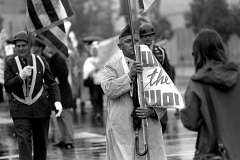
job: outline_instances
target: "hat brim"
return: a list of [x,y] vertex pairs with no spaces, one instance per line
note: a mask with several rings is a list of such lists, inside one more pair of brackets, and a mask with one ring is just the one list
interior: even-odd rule
[[24,41],[28,43],[28,40],[20,38],[19,39],[15,39],[11,42],[14,44],[16,44],[17,41]]
[[157,33],[153,32],[149,32],[151,33],[141,34],[140,37],[145,36],[155,35]]

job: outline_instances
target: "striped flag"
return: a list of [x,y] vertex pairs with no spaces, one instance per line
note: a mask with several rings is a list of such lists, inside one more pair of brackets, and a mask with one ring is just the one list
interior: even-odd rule
[[54,27],[39,34],[38,35],[44,42],[45,44],[54,48],[57,52],[61,53],[66,57],[68,57],[68,42],[66,33],[65,29],[64,24],[60,24],[60,25]]
[[60,24],[64,23],[64,21],[68,20],[74,16],[74,13],[71,5],[68,0],[27,0],[27,26],[28,30],[30,33],[34,32],[38,34]]
[[68,56],[68,45],[67,36],[65,28],[64,23],[65,22],[74,16],[74,13],[71,5],[68,0],[27,0],[27,26],[28,32],[32,34],[32,35],[36,35],[37,34],[43,40],[46,45],[50,45],[52,47],[57,51],[66,57]]
[[143,6],[144,6],[142,14],[143,13],[148,12],[150,10],[154,7],[158,6],[161,0],[142,0],[143,2]]
[[[167,108],[177,108],[181,109],[184,108],[184,104],[183,99],[180,93],[168,75],[162,67],[156,58],[152,53],[148,46],[144,45],[140,45],[140,60],[143,65],[142,81],[143,85],[143,89],[145,102],[152,107]],[[138,95],[140,95],[141,91],[140,90]],[[139,99],[141,98],[140,96]]]

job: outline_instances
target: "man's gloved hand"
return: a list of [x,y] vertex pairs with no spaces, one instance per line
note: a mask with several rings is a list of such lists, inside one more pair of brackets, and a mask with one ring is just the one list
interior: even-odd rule
[[63,109],[62,104],[59,102],[55,102],[54,105],[57,111],[58,111],[56,115],[54,116],[59,117],[60,117]]
[[22,78],[23,80],[30,76],[31,76],[33,68],[33,66],[25,66],[21,72],[20,73],[21,80]]

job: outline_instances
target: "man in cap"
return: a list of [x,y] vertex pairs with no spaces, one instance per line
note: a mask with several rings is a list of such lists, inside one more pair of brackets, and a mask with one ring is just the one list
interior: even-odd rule
[[164,48],[161,47],[154,44],[154,37],[156,33],[156,32],[153,26],[149,23],[143,23],[139,28],[139,35],[142,43],[148,46],[151,50],[157,59],[169,76],[174,82],[174,74],[175,74],[171,65],[170,65],[168,57],[166,52]]
[[[134,94],[133,82],[135,82],[136,75],[142,73],[143,67],[140,63],[135,60],[134,50],[133,45],[131,39],[131,30],[128,24],[119,35],[119,41],[118,46],[120,50],[122,50],[124,56],[118,59],[110,61],[105,65],[103,73],[103,79],[101,83],[102,88],[107,97],[107,124],[106,128],[107,146],[107,160],[129,160],[136,159],[134,160],[144,159],[150,155],[151,160],[161,159],[162,160],[166,160],[166,155],[164,147],[162,131],[161,130],[160,119],[165,111],[160,109],[148,107],[144,108],[139,107],[135,109],[134,103],[136,100]],[[142,119],[147,117],[148,123],[148,140],[149,154],[144,156],[142,157],[136,154],[135,149],[135,134],[133,126],[133,116]],[[139,135],[140,143],[140,147],[142,151],[143,134],[142,136],[143,131],[140,125]],[[134,34],[136,42],[139,42],[140,40],[138,33],[134,30]]]
[[[17,54],[8,58],[6,62],[4,74],[4,82],[5,89],[9,97],[10,111],[10,115],[13,119],[14,127],[17,137],[18,141],[19,157],[20,160],[46,160],[47,154],[48,133],[49,129],[49,120],[51,112],[50,101],[51,99],[59,113],[55,116],[60,116],[62,111],[62,106],[60,102],[60,94],[59,89],[55,81],[48,64],[45,59],[42,58],[33,54],[28,55],[28,34],[23,31],[18,33],[17,33],[12,42],[15,44],[15,50]],[[48,87],[48,92],[43,86],[44,82]],[[34,158],[32,158],[32,143],[33,145],[33,154]],[[30,84],[28,86],[27,80]],[[26,60],[28,56],[29,60]]]

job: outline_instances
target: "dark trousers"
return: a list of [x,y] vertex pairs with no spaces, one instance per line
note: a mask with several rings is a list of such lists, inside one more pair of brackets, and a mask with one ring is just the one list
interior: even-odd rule
[[[49,129],[49,117],[46,118],[27,119],[25,118],[13,118],[14,126],[18,141],[19,156],[19,160],[33,160],[31,159],[38,160],[46,160],[47,154],[48,133]],[[33,154],[34,158],[32,158],[32,139],[33,141]]]
[[163,116],[160,120],[160,121],[162,128],[162,132],[164,135],[165,132],[167,127],[168,117],[167,111],[166,111]]
[[91,92],[91,97],[93,108],[93,116],[96,116],[98,113],[101,117],[103,113],[103,91],[100,85],[93,85]]

